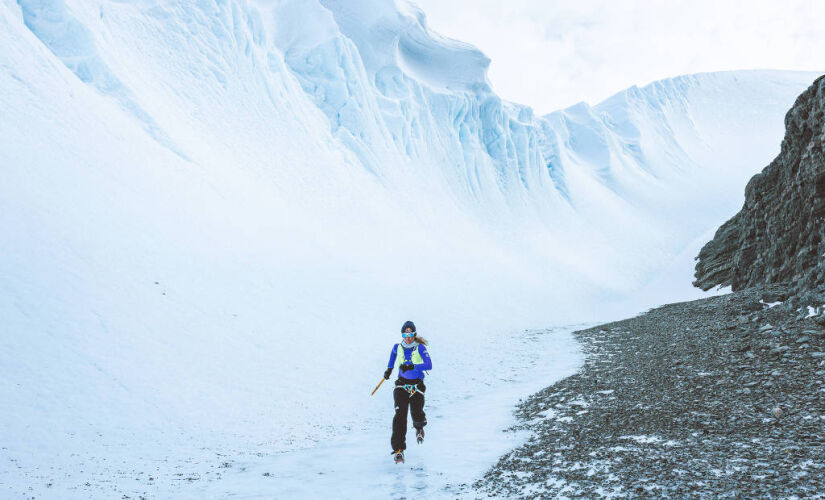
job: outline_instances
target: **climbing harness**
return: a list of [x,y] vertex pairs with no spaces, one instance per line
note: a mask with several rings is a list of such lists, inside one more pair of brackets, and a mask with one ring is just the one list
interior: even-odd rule
[[404,385],[398,385],[394,388],[397,389],[401,389],[405,390],[409,393],[411,397],[417,393],[419,393],[423,396],[424,395],[424,391],[420,390],[417,388],[417,384],[406,384]]

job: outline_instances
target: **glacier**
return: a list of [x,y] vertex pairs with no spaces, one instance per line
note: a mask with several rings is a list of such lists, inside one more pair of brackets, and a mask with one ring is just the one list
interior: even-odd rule
[[[740,208],[744,183],[779,151],[785,110],[816,75],[802,72],[742,71],[683,76],[624,90],[599,105],[581,104],[543,116],[497,97],[486,78],[489,59],[476,48],[429,31],[424,14],[411,3],[388,0],[207,0],[189,1],[1,0],[0,5],[0,342],[0,395],[9,410],[0,419],[2,489],[65,496],[108,496],[112,490],[83,490],[80,469],[111,478],[118,461],[173,469],[193,457],[285,453],[316,448],[343,431],[383,432],[387,409],[384,401],[361,399],[378,380],[400,323],[412,318],[434,343],[433,403],[449,408],[447,394],[474,396],[462,388],[476,360],[537,366],[536,345],[557,351],[558,370],[539,382],[548,384],[576,367],[572,343],[524,344],[518,334],[555,325],[612,318],[669,301],[691,298],[692,259],[709,232]],[[48,469],[61,471],[60,491],[46,489]],[[505,340],[521,349],[506,347],[492,357],[485,346]],[[474,382],[501,388],[511,376]]]

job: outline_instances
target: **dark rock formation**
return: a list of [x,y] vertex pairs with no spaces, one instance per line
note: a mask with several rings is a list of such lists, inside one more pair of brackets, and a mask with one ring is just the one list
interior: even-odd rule
[[731,286],[734,291],[776,283],[789,284],[791,296],[825,292],[825,240],[825,155],[822,150],[825,143],[825,77],[820,77],[797,100],[785,118],[786,133],[781,146],[781,152],[773,162],[750,180],[745,191],[746,199],[742,210],[718,229],[713,240],[703,247],[698,257],[694,285],[704,290],[717,286]]

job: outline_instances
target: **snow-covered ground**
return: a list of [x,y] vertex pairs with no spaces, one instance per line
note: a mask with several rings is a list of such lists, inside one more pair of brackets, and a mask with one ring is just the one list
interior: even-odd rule
[[[381,447],[369,456],[387,459],[381,400],[356,397],[376,385],[402,321],[412,319],[433,343],[432,402],[446,429],[460,422],[444,401],[488,368],[493,378],[528,365],[512,332],[614,317],[696,293],[674,275],[689,275],[690,253],[701,237],[738,209],[745,180],[778,153],[785,111],[814,74],[761,71],[685,76],[622,92],[595,107],[585,103],[538,118],[528,107],[499,100],[486,81],[487,58],[471,46],[433,34],[416,8],[389,0],[206,0],[202,1],[0,0],[0,401],[0,484],[15,495],[53,483],[54,491],[79,483],[107,498],[105,487],[156,467],[159,496],[172,487],[189,464],[212,465],[217,452],[234,459],[264,453],[248,470],[265,470],[272,453],[294,463],[327,453],[359,432]],[[561,372],[548,373],[541,386],[561,375],[576,350],[568,343],[546,353],[562,360]],[[533,388],[501,384],[495,402],[522,397]],[[439,422],[434,419],[428,451],[437,454]],[[492,443],[473,469],[501,449]]]
[[[520,395],[528,395],[576,371],[583,360],[571,334],[573,327],[511,332],[492,343],[483,361],[465,357],[441,359],[434,354],[434,376],[427,379],[427,397],[425,409],[429,423],[424,444],[416,445],[413,430],[408,433],[407,463],[398,465],[391,461],[389,438],[393,409],[391,381],[386,383],[370,398],[370,386],[352,393],[349,386],[330,379],[327,401],[334,408],[343,398],[355,401],[364,409],[362,419],[327,432],[320,429],[317,439],[285,451],[272,442],[247,442],[242,436],[204,435],[195,429],[167,427],[158,441],[154,434],[75,436],[62,440],[64,449],[30,462],[30,458],[13,453],[3,465],[5,472],[0,478],[0,490],[10,497],[22,495],[38,498],[141,498],[398,498],[417,496],[432,498],[474,496],[469,485],[507,451],[521,443],[525,434],[503,431],[512,421],[512,410]],[[458,380],[446,380],[437,373],[453,363],[465,376]],[[271,434],[277,435],[280,423],[272,422]],[[431,351],[438,354],[437,343]]]

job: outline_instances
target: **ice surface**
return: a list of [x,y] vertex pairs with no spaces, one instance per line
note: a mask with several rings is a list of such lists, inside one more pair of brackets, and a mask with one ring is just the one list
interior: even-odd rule
[[[511,332],[613,317],[695,294],[686,280],[692,268],[691,248],[741,205],[744,181],[778,153],[783,113],[815,75],[784,72],[738,72],[682,77],[621,92],[603,104],[580,105],[539,118],[528,107],[499,100],[486,82],[487,58],[476,49],[430,32],[420,11],[393,1],[196,1],[3,0],[0,11],[0,396],[8,409],[0,419],[0,489],[13,496],[110,497],[127,483],[137,482],[159,495],[199,496],[186,473],[231,475],[220,465],[252,456],[247,470],[267,472],[279,452],[286,469],[362,444],[351,460],[384,459],[388,407],[363,397],[377,383],[402,321],[412,318],[433,342],[431,464],[476,434],[461,430],[461,414],[444,400],[486,380],[473,375],[492,364],[494,418],[476,425],[506,427],[507,405],[565,372],[536,371],[529,387],[517,384],[534,353]],[[473,464],[433,483],[444,485],[475,474],[508,444],[469,451]],[[561,369],[578,356],[571,342],[535,346]],[[225,496],[229,482],[219,482],[205,496]],[[297,473],[282,480],[298,488],[306,477]],[[338,471],[358,472],[359,461]]]

